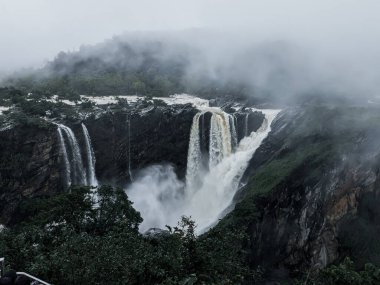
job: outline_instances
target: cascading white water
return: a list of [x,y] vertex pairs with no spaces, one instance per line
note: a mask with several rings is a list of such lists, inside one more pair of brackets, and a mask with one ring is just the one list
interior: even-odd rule
[[186,180],[187,188],[195,188],[201,186],[201,180],[200,175],[203,175],[206,170],[203,166],[203,155],[201,149],[201,144],[200,140],[201,136],[200,131],[200,119],[202,119],[202,130],[204,134],[204,116],[207,112],[211,113],[209,137],[209,168],[211,168],[218,164],[224,158],[231,154],[233,146],[233,140],[237,140],[234,122],[230,126],[230,119],[231,115],[225,113],[218,108],[210,108],[208,107],[194,116],[190,134],[190,138],[188,154]]
[[98,186],[98,182],[96,177],[95,168],[96,160],[95,155],[93,150],[90,136],[86,126],[83,123],[81,124],[85,140],[86,147],[87,161],[87,185],[94,186]]
[[209,154],[210,152],[209,164],[209,168],[211,169],[221,162],[224,158],[230,155],[232,151],[230,126],[229,121],[228,114],[221,112],[215,112],[215,110],[212,114],[210,128],[210,147]]
[[71,169],[67,151],[61,128],[59,126],[57,130],[60,143],[60,151],[64,161],[65,177],[65,187],[68,188],[71,186]]
[[[77,140],[72,130],[68,127],[62,124],[57,124],[58,128],[58,132],[60,141],[61,152],[64,158],[66,176],[71,178],[66,180],[70,182],[65,186],[71,186],[71,184],[83,185],[87,185],[87,174],[84,168],[80,148]],[[68,143],[68,148],[66,143],[66,139]]]
[[201,172],[202,158],[200,142],[199,120],[203,112],[195,115],[193,121],[190,133],[190,138],[188,154],[187,161],[187,166],[186,179],[187,185],[191,185],[192,188],[198,186],[200,181],[199,176]]
[[198,225],[198,232],[203,232],[217,222],[224,210],[232,203],[234,195],[238,189],[239,183],[248,165],[249,161],[262,142],[267,136],[271,130],[270,126],[279,111],[275,110],[262,110],[265,116],[263,123],[257,132],[253,132],[241,140],[235,152],[225,158],[207,173],[203,176],[203,183],[201,188],[192,191],[193,195],[189,196],[185,205],[184,214],[191,215]]
[[248,129],[249,115],[251,113],[247,113],[245,117],[245,136],[248,136]]
[[[203,232],[216,223],[230,205],[237,190],[241,179],[253,154],[267,136],[271,129],[271,123],[278,114],[279,110],[260,110],[265,116],[264,122],[257,132],[253,132],[242,139],[233,152],[232,146],[235,135],[233,130],[235,126],[231,124],[229,115],[217,108],[206,108],[194,116],[190,136],[186,181],[185,187],[177,178],[172,168],[168,167],[154,168],[149,168],[127,191],[136,208],[140,211],[144,220],[140,227],[141,232],[153,227],[165,227],[166,224],[175,225],[182,215],[190,216],[197,222],[197,233]],[[209,152],[209,170],[202,169],[203,155],[201,151],[199,123],[200,119],[205,112],[211,112]],[[248,127],[246,122],[245,128],[248,133]],[[248,122],[248,115],[245,120]]]
[[236,118],[234,114],[230,115],[229,114],[229,118],[231,130],[232,144],[233,150],[235,150],[238,144],[238,137],[236,127]]

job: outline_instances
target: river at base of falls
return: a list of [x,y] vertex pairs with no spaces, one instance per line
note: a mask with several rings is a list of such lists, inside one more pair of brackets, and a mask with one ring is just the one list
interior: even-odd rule
[[[233,150],[232,147],[235,134],[229,115],[216,108],[208,108],[198,113],[194,118],[190,138],[186,183],[178,179],[172,166],[166,165],[157,165],[145,168],[126,191],[129,197],[134,203],[134,207],[140,212],[144,220],[140,226],[140,231],[144,232],[151,228],[163,228],[167,225],[175,227],[183,215],[191,217],[197,224],[196,232],[200,234],[216,224],[232,203],[235,194],[238,189],[240,181],[253,155],[271,130],[271,124],[279,112],[278,110],[255,110],[262,112],[265,116],[262,126],[255,132],[250,133],[242,139]],[[210,133],[210,158],[209,169],[200,168],[201,155],[199,137],[199,119],[203,111],[212,113]]]

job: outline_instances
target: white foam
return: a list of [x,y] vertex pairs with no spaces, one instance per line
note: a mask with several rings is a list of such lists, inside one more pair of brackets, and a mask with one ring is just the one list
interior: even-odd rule
[[[261,127],[256,131],[246,135],[232,152],[231,147],[231,136],[223,133],[229,130],[229,119],[223,111],[215,108],[202,108],[201,112],[195,115],[190,136],[188,160],[188,167],[186,177],[187,181],[186,185],[178,179],[172,167],[168,166],[155,166],[145,169],[141,175],[126,190],[136,209],[140,211],[144,220],[140,227],[140,231],[144,232],[150,228],[164,228],[167,224],[174,227],[182,215],[191,216],[197,224],[197,233],[202,233],[217,223],[219,219],[223,217],[232,204],[234,195],[238,189],[240,181],[252,157],[271,130],[271,125],[280,110],[270,110],[266,109],[260,110],[265,117]],[[199,132],[199,118],[205,110],[211,110],[214,117],[214,122],[219,127],[210,128],[210,160],[215,160],[208,170],[200,170],[202,155],[200,151]],[[213,151],[217,154],[224,153],[219,159],[212,159]],[[220,141],[225,143],[217,143],[213,145],[212,140]]]
[[[191,104],[197,108],[204,108],[209,106],[209,101],[195,96],[183,93],[184,94],[177,94],[171,95],[167,97],[151,97],[151,99],[156,100],[160,100],[164,102],[168,105],[174,105],[179,104],[177,105]],[[135,103],[141,100],[145,100],[145,99],[149,100],[148,97],[133,95],[118,95],[100,96],[96,96],[80,95],[81,100],[88,100],[98,105],[102,105],[117,104],[119,99],[123,99],[130,103]],[[67,100],[59,100],[58,95],[53,95],[51,99],[47,99],[47,101],[55,103],[62,102],[68,105],[74,106],[78,104],[73,101]]]
[[[167,105],[171,105],[180,104],[180,105],[187,104],[192,104],[193,106],[198,108],[203,107],[209,107],[209,101],[192,95],[186,94],[175,94],[168,97],[153,97],[152,99],[156,100],[160,100],[164,101]],[[96,104],[99,105],[115,104],[118,102],[118,98],[122,99],[127,100],[128,103],[136,103],[137,101],[147,99],[147,97],[140,96],[134,95],[122,95],[100,96],[93,96],[81,95],[81,99],[87,99]]]
[[9,107],[8,107],[0,106],[0,115],[5,111],[7,111],[11,108]]
[[[74,106],[77,104],[73,101],[67,100],[59,100],[59,96],[57,95],[53,95],[50,99],[46,99],[46,101],[54,103],[62,102],[68,105]],[[30,100],[32,99],[27,99]]]

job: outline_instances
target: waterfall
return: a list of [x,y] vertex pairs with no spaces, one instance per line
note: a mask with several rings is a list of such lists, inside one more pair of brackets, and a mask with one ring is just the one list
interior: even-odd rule
[[[265,139],[271,130],[270,125],[277,115],[279,111],[275,110],[261,110],[265,117],[261,127],[256,132],[252,132],[242,139],[234,152],[229,155],[225,156],[206,173],[203,173],[203,179],[201,188],[185,192],[189,195],[184,199],[188,200],[185,204],[184,214],[191,216],[198,223],[198,232],[202,232],[217,222],[221,216],[233,201],[233,197],[238,189],[240,181],[246,169],[251,158],[264,139]],[[221,153],[223,148],[221,144],[220,151]],[[223,137],[223,133],[219,136]]]
[[[70,179],[66,179],[70,183],[66,183],[68,187],[72,184],[81,185],[87,185],[87,175],[85,170],[83,166],[82,157],[79,145],[77,140],[72,130],[68,127],[62,124],[58,124],[58,132],[61,145],[61,152],[63,155],[65,164],[65,168],[66,176],[70,175]],[[65,144],[67,140],[68,144]]]
[[188,185],[192,185],[194,187],[199,184],[199,176],[201,169],[202,161],[202,157],[200,145],[200,137],[199,122],[200,118],[203,113],[199,113],[194,116],[190,133],[190,139],[188,153],[187,164],[186,177],[186,181]]
[[62,156],[64,161],[65,175],[65,187],[68,188],[71,186],[71,171],[70,164],[66,147],[61,128],[58,127],[57,131],[58,133],[60,144],[60,153]]
[[129,177],[131,181],[132,182],[133,182],[133,178],[131,170],[131,118],[129,117],[127,117],[128,121],[128,171]]
[[232,140],[232,144],[233,150],[235,150],[238,144],[238,138],[236,126],[236,118],[234,114],[230,115],[229,116],[230,123],[231,131],[230,129]]
[[[209,144],[209,156],[208,160],[209,168],[211,168],[218,164],[223,158],[231,154],[232,150],[233,140],[235,139],[235,135],[231,136],[231,128],[235,129],[235,125],[233,123],[233,127],[230,127],[230,116],[232,115],[227,114],[216,108],[208,108],[194,116],[190,134],[190,140],[189,145],[187,167],[186,180],[187,186],[191,185],[190,189],[200,185],[200,174],[204,172],[205,170],[202,164],[205,159],[203,156],[201,149],[201,140],[205,142],[205,128],[204,115],[207,111],[211,113],[210,129],[209,134],[210,139]],[[202,135],[200,131],[200,122],[202,129]]]
[[209,167],[210,169],[214,167],[219,163],[226,157],[231,154],[232,149],[231,142],[231,136],[229,120],[228,114],[221,112],[213,112],[211,117],[210,138],[210,150]]
[[249,127],[248,129],[249,115],[251,113],[247,113],[245,117],[245,136],[249,136],[248,135]]
[[[197,233],[202,233],[211,227],[230,210],[233,203],[233,199],[239,187],[240,181],[253,155],[271,130],[271,124],[279,112],[278,110],[257,110],[264,114],[265,118],[260,128],[255,132],[248,133],[248,123],[245,127],[246,136],[233,148],[236,133],[235,119],[218,108],[207,107],[202,110],[194,116],[190,133],[186,179],[186,186],[181,182],[170,167],[153,167],[146,169],[144,174],[127,189],[128,194],[135,206],[141,213],[144,220],[140,227],[141,232],[153,227],[159,227],[163,228],[167,225],[175,225],[182,215],[191,216],[197,224]],[[202,153],[200,144],[201,136],[200,127],[204,128],[203,116],[207,112],[211,112],[209,154]],[[209,168],[202,167],[202,162],[206,155],[209,160]],[[245,119],[248,122],[249,113]]]
[[94,153],[92,146],[91,139],[89,135],[89,133],[86,126],[83,123],[81,124],[85,140],[86,147],[87,161],[87,185],[94,186],[98,186],[98,182],[96,177],[95,168],[96,159]]

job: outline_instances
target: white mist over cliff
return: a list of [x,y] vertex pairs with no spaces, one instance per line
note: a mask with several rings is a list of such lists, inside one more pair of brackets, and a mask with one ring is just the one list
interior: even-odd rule
[[[272,0],[263,1],[255,0],[218,1],[206,0],[180,1],[169,0],[155,1],[146,0],[136,1],[129,0],[89,1],[56,1],[53,6],[49,0],[29,1],[0,1],[0,31],[4,44],[0,46],[0,79],[4,76],[4,85],[8,85],[7,78],[10,72],[29,67],[38,68],[52,60],[61,51],[68,53],[79,51],[75,56],[80,64],[86,58],[89,45],[97,43],[113,41],[114,45],[102,47],[102,43],[93,47],[99,53],[95,55],[114,66],[120,63],[122,56],[118,51],[117,43],[129,45],[136,53],[132,61],[138,62],[139,54],[153,48],[154,41],[164,47],[161,59],[167,61],[179,56],[187,61],[186,74],[180,79],[186,82],[204,80],[247,85],[254,93],[270,94],[281,103],[292,103],[300,101],[298,96],[327,94],[360,98],[377,97],[380,91],[379,84],[380,73],[378,67],[380,63],[379,50],[380,31],[378,21],[379,1],[369,0],[337,0],[332,2],[327,0],[313,1],[290,0],[286,1]],[[26,75],[33,71],[25,70],[16,76]]]

